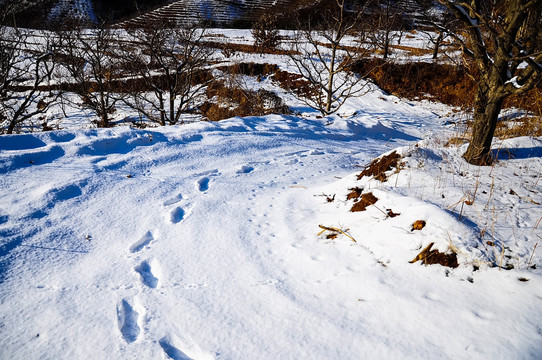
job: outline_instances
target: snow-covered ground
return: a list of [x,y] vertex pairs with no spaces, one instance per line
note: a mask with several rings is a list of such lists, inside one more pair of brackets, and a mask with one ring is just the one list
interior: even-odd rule
[[[461,157],[466,145],[445,146],[450,137],[463,134],[451,108],[428,102],[408,102],[375,90],[348,102],[338,114],[324,118],[278,88],[269,77],[260,80],[240,75],[236,81],[251,91],[261,88],[278,93],[297,115],[270,115],[138,130],[126,126],[91,130],[93,114],[67,105],[65,119],[57,107],[48,112],[50,123],[65,130],[0,136],[0,359],[539,359],[542,355],[542,280],[540,272],[541,208],[542,138],[521,138],[494,142],[498,162],[492,167],[471,167]],[[375,157],[395,151],[401,155],[399,169],[388,170],[386,182],[358,175]],[[433,241],[435,250],[457,252],[458,268],[409,262]],[[278,55],[237,54],[222,61],[274,63],[291,71],[294,67]],[[364,212],[349,212],[355,200],[346,200],[348,192],[357,187],[379,199]],[[251,43],[248,32],[213,30],[217,39]],[[117,122],[134,115],[126,109],[118,108]],[[423,230],[411,230],[416,220],[426,221]],[[334,236],[319,225],[344,231]]]
[[[542,281],[536,244],[540,241],[542,138],[522,138],[498,144],[500,161],[493,167],[471,167],[460,158],[463,148],[442,146],[455,130],[445,127],[447,107],[426,103],[408,103],[377,91],[352,101],[344,111],[352,116],[319,118],[307,111],[304,117],[273,115],[141,130],[122,127],[107,129],[78,129],[0,137],[0,345],[2,359],[408,359],[538,359],[542,353]],[[403,155],[401,170],[390,175],[387,182],[355,177],[374,157],[395,149]],[[443,252],[451,245],[458,252],[459,268],[408,263],[431,242]],[[365,212],[349,213],[353,200],[345,201],[349,189],[357,186],[372,192],[380,200]],[[329,240],[318,225],[340,228],[357,241],[342,235]],[[417,232],[410,229],[415,220],[426,220],[426,227]],[[384,215],[388,208],[401,215],[392,218]]]

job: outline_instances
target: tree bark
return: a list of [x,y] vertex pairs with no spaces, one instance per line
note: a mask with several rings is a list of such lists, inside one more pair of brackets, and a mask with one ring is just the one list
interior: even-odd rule
[[432,59],[437,59],[439,51],[440,46],[443,41],[444,36],[443,32],[439,32],[439,34],[436,40],[435,41],[435,45],[433,49],[433,52]]
[[485,88],[480,83],[475,100],[474,109],[475,107],[472,139],[467,150],[463,156],[468,163],[475,165],[482,166],[491,165],[493,162],[493,157],[491,153],[491,145],[498,120],[498,117],[505,97],[497,93],[494,88],[490,89]]

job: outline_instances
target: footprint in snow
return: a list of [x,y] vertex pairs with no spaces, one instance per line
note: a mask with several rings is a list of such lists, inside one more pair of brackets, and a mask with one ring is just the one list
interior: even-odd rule
[[199,191],[201,192],[205,192],[209,189],[210,183],[210,179],[207,177],[203,177],[197,181],[197,186]]
[[149,261],[144,261],[133,269],[141,275],[141,280],[143,284],[151,288],[157,288],[159,281],[158,273],[159,274],[158,266],[155,262],[152,267]]
[[182,194],[179,193],[179,194],[172,198],[167,200],[162,204],[165,206],[169,206],[177,203],[181,201],[183,198]]
[[195,174],[197,176],[212,176],[219,175],[219,170],[217,169],[214,169],[210,170]]
[[174,360],[193,360],[183,352],[177,348],[170,344],[172,343],[165,337],[158,341],[163,350],[166,354],[168,356]]
[[136,341],[141,331],[138,322],[139,313],[135,311],[133,306],[124,298],[121,303],[118,305],[117,310],[118,325],[121,333],[126,342],[130,343]]
[[183,208],[181,207],[175,207],[170,214],[170,221],[172,224],[176,224],[182,221],[184,218],[186,214]]
[[248,165],[244,165],[235,173],[240,174],[247,174],[253,171],[254,171],[254,167]]
[[316,150],[312,150],[309,154],[310,155],[324,155],[325,153],[324,151],[319,149],[314,149]]
[[291,159],[289,160],[284,164],[287,165],[293,165],[299,162],[299,160],[295,159]]
[[152,241],[154,240],[154,237],[151,231],[147,231],[141,238],[130,247],[130,252],[133,253],[138,252],[144,248],[146,246]]

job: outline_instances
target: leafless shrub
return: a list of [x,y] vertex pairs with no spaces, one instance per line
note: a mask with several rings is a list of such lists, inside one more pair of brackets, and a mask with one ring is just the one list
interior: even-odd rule
[[62,39],[62,47],[59,55],[62,66],[70,77],[72,84],[69,89],[77,94],[81,102],[76,105],[94,112],[97,118],[95,122],[98,127],[110,127],[117,105],[121,98],[115,90],[116,81],[124,75],[124,64],[119,61],[120,57],[119,39],[114,31],[102,24],[88,30],[78,23],[58,32],[58,36]]
[[[27,40],[34,34],[30,31],[5,26],[0,23],[0,132],[10,134],[17,131],[22,126],[24,122],[46,112],[58,99],[58,92],[44,94],[40,87],[50,81],[55,69],[54,55],[56,48],[56,44],[52,38],[43,43],[34,43]],[[4,18],[0,13],[0,20]]]
[[282,38],[281,37],[279,31],[276,26],[276,17],[269,14],[263,14],[254,24],[251,30],[251,33],[254,38],[254,43],[255,47],[259,50],[260,54],[276,50],[280,43]]
[[320,21],[316,24],[312,24],[310,20],[305,24],[297,24],[300,30],[296,31],[289,56],[302,79],[310,84],[311,91],[307,97],[298,95],[296,91],[291,92],[309,106],[319,111],[324,116],[334,113],[342,106],[347,99],[365,93],[368,89],[363,82],[363,76],[356,75],[351,72],[352,66],[366,55],[368,51],[363,45],[366,39],[366,33],[363,28],[362,8],[354,8],[348,9],[345,0],[335,0],[335,5],[324,14],[325,21]]
[[195,24],[186,26],[181,28],[168,23],[151,23],[147,27],[132,30],[131,35],[139,47],[139,51],[125,55],[132,63],[137,75],[143,82],[147,91],[142,91],[138,88],[132,90],[126,103],[152,122],[162,125],[171,125],[183,123],[182,114],[194,108],[194,104],[212,79],[207,69],[211,52],[202,42],[206,27],[201,27]]

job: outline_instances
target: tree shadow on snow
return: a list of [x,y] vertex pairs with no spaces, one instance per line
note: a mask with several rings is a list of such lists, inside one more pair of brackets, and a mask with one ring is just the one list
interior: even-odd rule
[[525,159],[538,157],[542,157],[542,147],[534,147],[530,148],[508,148],[492,150],[492,154],[495,159],[499,160]]

